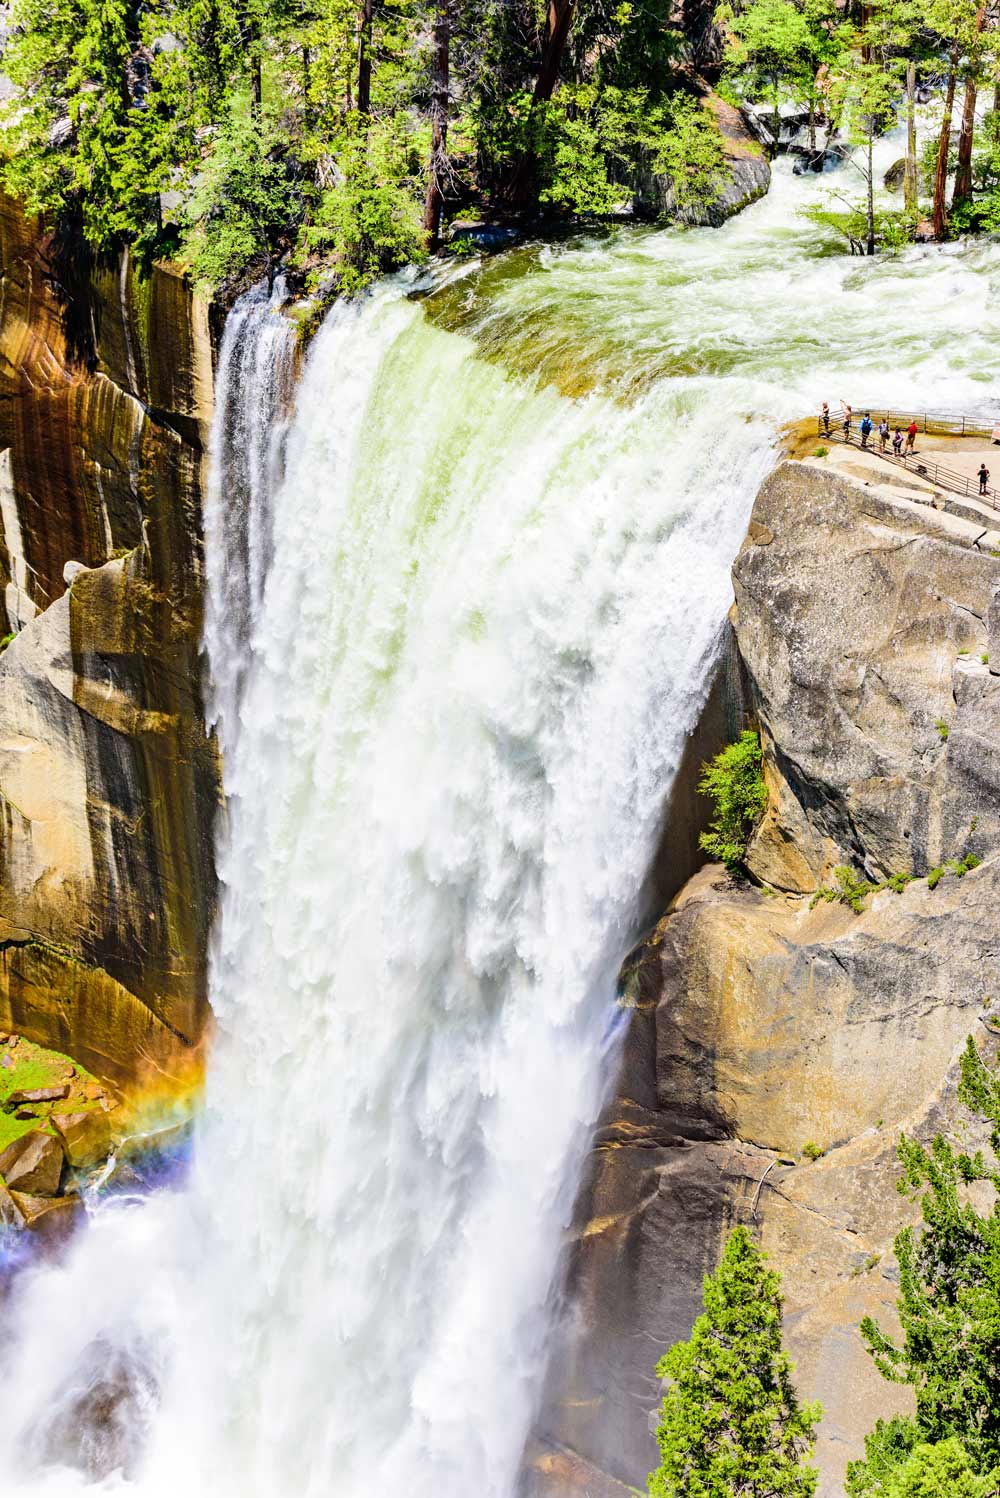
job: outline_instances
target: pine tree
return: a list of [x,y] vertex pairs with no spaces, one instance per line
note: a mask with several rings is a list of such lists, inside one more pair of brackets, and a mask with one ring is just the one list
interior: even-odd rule
[[[916,1400],[915,1418],[880,1423],[866,1441],[866,1460],[849,1464],[847,1490],[855,1498],[887,1492],[893,1467],[906,1461],[916,1446],[958,1441],[968,1455],[974,1473],[985,1474],[1000,1466],[1000,1168],[977,1152],[974,1157],[958,1151],[941,1135],[927,1148],[903,1136],[897,1149],[904,1171],[898,1189],[913,1197],[921,1188],[922,1230],[903,1229],[894,1244],[900,1274],[899,1317],[904,1337],[901,1347],[869,1317],[860,1327],[879,1371],[890,1381],[912,1386]],[[990,1123],[992,1150],[1000,1153],[1000,1081],[984,1064],[970,1037],[961,1064],[960,1100]],[[998,1196],[988,1214],[978,1212],[964,1189],[974,1182],[990,1182]]]
[[648,1477],[649,1498],[808,1498],[816,1491],[816,1470],[804,1465],[821,1412],[819,1404],[799,1405],[792,1379],[792,1364],[782,1348],[782,1301],[779,1275],[770,1268],[745,1227],[736,1227],[728,1239],[719,1269],[704,1280],[704,1312],[696,1321],[689,1341],[675,1344],[658,1364],[657,1375],[669,1381],[661,1408],[657,1436],[662,1464]]

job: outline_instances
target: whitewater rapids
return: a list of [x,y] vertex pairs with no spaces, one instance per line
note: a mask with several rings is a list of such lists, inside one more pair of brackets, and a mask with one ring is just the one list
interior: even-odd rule
[[[222,354],[206,535],[209,588],[207,644],[230,809],[218,851],[223,892],[210,980],[218,1031],[188,1184],[142,1203],[102,1206],[64,1265],[23,1278],[5,1329],[6,1492],[24,1498],[118,1489],[145,1498],[366,1498],[403,1489],[414,1498],[511,1498],[540,1387],[560,1243],[620,1032],[615,972],[644,915],[642,894],[673,773],[704,700],[731,596],[729,570],[783,421],[845,398],[978,410],[996,393],[999,247],[983,243],[866,262],[841,257],[796,210],[824,188],[778,166],[771,196],[719,231],[621,233],[513,253],[418,298],[406,277],[325,319],[293,395],[293,336],[276,305],[257,292],[231,313]],[[86,1391],[116,1381],[131,1392],[117,1407],[122,1468],[96,1478],[75,1411]]]

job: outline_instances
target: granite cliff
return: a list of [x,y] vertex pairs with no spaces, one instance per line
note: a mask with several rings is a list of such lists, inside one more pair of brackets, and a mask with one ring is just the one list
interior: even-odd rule
[[[987,662],[991,602],[1000,577],[995,535],[977,514],[951,515],[927,486],[906,491],[830,472],[824,464],[787,462],[763,485],[734,570],[734,624],[749,717],[760,726],[771,803],[748,852],[753,881],[734,881],[716,864],[696,872],[622,970],[622,1001],[633,1014],[618,1082],[596,1138],[570,1251],[570,1317],[551,1374],[539,1468],[593,1493],[641,1483],[657,1457],[649,1417],[659,1401],[653,1369],[662,1350],[687,1333],[700,1304],[702,1275],[717,1264],[723,1236],[735,1222],[753,1223],[785,1279],[786,1334],[803,1396],[821,1398],[825,1412],[817,1453],[823,1498],[841,1494],[844,1470],[876,1416],[907,1408],[905,1392],[882,1382],[856,1330],[865,1313],[892,1324],[896,1288],[891,1239],[914,1209],[895,1191],[897,1137],[971,1127],[955,1100],[958,1053],[970,1032],[992,1060],[997,1052],[988,1022],[1000,996],[996,910],[1000,892],[999,678]],[[903,890],[868,895],[862,913],[812,896],[845,863],[876,878],[900,871],[915,877]],[[968,851],[983,858],[970,872],[927,873]]]
[[167,264],[142,275],[127,255],[80,272],[76,261],[0,199],[0,566],[8,640],[0,657],[0,1027],[71,1054],[98,1076],[127,1086],[148,1066],[169,1073],[190,1058],[206,1024],[206,944],[214,901],[212,830],[220,792],[216,752],[204,727],[201,694],[201,485],[212,398],[212,358],[207,308]]

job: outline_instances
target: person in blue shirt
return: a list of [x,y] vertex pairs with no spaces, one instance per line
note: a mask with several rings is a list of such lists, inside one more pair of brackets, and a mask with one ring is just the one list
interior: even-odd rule
[[870,413],[866,412],[860,425],[861,441],[862,448],[867,448],[868,444],[868,440],[873,430],[873,424],[871,420]]

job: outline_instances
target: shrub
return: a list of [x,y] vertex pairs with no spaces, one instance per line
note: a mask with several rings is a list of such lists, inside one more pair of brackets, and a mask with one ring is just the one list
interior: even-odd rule
[[961,878],[969,871],[979,866],[982,860],[973,852],[967,851],[961,859],[955,858],[950,859],[930,870],[927,877],[928,888],[934,890],[946,873],[953,873],[956,877]]
[[824,458],[828,455],[829,451],[827,447],[820,445],[814,451],[813,456],[817,458]]
[[953,1436],[942,1441],[917,1445],[901,1469],[891,1476],[885,1490],[886,1498],[932,1498],[939,1494],[954,1498],[995,1498],[1000,1471],[977,1475],[967,1452],[958,1438]]
[[802,1150],[802,1155],[810,1161],[815,1161],[822,1158],[826,1151],[811,1140],[803,1145]]
[[740,737],[703,766],[698,788],[700,793],[710,796],[715,804],[715,814],[707,830],[699,838],[700,847],[712,857],[721,860],[731,872],[740,868],[745,857],[750,836],[767,803],[767,793],[762,770],[762,753],[759,736],[754,730],[744,730]]
[[942,742],[947,742],[949,735],[949,725],[942,719],[940,718],[935,721],[935,727]]

